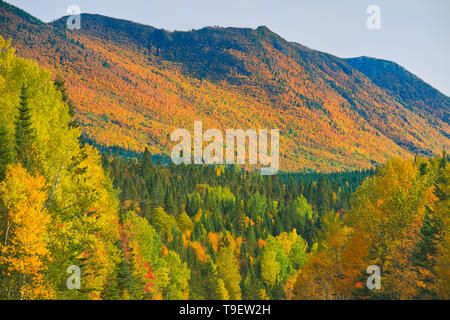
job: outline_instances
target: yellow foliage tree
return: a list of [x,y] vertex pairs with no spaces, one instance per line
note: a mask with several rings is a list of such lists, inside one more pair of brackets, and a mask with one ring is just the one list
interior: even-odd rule
[[0,265],[6,267],[8,277],[6,279],[10,295],[8,298],[35,299],[47,299],[55,297],[53,289],[45,280],[44,276],[47,269],[47,263],[51,260],[48,245],[49,241],[47,231],[50,218],[48,213],[44,206],[46,200],[45,181],[41,176],[34,177],[28,174],[26,170],[20,164],[7,167],[6,179],[0,185],[0,197],[2,221],[0,252],[1,250]]
[[355,194],[355,200],[352,205],[353,209],[348,218],[349,224],[354,228],[354,232],[368,235],[365,239],[368,246],[367,265],[378,265],[382,271],[381,280],[381,290],[375,290],[374,294],[386,296],[396,299],[411,299],[417,294],[419,279],[414,263],[413,254],[421,235],[420,233],[426,210],[432,210],[437,199],[434,193],[433,187],[426,176],[421,176],[417,165],[411,160],[394,159],[386,163],[384,167],[380,168],[376,175],[366,180],[358,189]]

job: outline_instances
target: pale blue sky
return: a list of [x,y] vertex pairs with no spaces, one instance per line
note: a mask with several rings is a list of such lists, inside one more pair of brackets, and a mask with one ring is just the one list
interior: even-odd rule
[[[72,4],[78,5],[83,13],[95,13],[129,20],[169,30],[187,30],[216,25],[220,26],[255,27],[265,25],[289,41],[294,41],[315,49],[327,52],[342,57],[368,56],[395,61],[450,97],[450,1],[446,0],[286,0],[226,0],[221,1],[209,0],[129,0],[125,1],[109,0],[6,0],[10,3],[19,7],[46,22],[60,17],[66,14],[66,8]],[[378,5],[381,10],[381,30],[369,30],[366,26],[367,15],[366,10],[369,5]]]

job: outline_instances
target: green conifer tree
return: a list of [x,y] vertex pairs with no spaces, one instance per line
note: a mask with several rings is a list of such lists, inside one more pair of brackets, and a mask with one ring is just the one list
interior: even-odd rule
[[56,89],[60,91],[62,96],[62,100],[68,107],[68,112],[71,118],[71,120],[69,123],[69,127],[78,127],[79,125],[78,121],[75,116],[76,116],[75,106],[67,93],[67,88],[65,82],[65,80],[63,79],[58,75],[54,82]]
[[2,124],[0,124],[0,181],[2,181],[5,177],[6,167],[11,161],[11,150],[10,143],[8,137],[7,131],[6,130]]
[[218,300],[222,299],[220,287],[218,274],[215,265],[210,258],[206,263],[203,272],[204,287],[205,297],[208,300]]
[[164,208],[167,213],[172,214],[174,213],[175,209],[173,198],[171,193],[169,189],[167,189],[167,190],[164,197]]
[[32,119],[31,110],[29,107],[27,88],[23,85],[21,91],[19,109],[18,107],[19,114],[16,118],[15,127],[15,148],[17,160],[18,162],[22,163],[23,166],[29,170],[33,168],[36,156],[35,151],[35,131],[32,126]]

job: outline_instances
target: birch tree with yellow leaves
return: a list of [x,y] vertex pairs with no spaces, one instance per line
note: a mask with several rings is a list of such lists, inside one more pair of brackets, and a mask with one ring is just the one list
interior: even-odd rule
[[50,221],[50,217],[44,206],[46,200],[45,181],[41,176],[33,177],[20,165],[8,166],[5,180],[0,185],[0,200],[1,220],[0,267],[7,273],[2,275],[1,286],[6,287],[1,292],[7,296],[3,298],[24,299],[47,299],[55,297],[54,291],[51,285],[47,282],[45,277],[49,262],[51,262],[50,252],[48,248],[49,239],[48,234],[48,225]]

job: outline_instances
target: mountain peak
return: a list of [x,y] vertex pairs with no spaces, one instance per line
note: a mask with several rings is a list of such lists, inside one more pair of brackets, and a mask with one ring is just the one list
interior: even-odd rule
[[0,33],[3,37],[12,38],[18,54],[35,60],[54,71],[67,73],[68,90],[78,108],[81,128],[89,141],[101,146],[117,146],[136,153],[147,147],[154,153],[169,152],[170,142],[168,134],[177,127],[191,127],[193,120],[202,120],[206,128],[279,128],[281,135],[281,171],[305,168],[328,171],[370,167],[394,156],[406,156],[418,153],[429,155],[450,147],[449,108],[448,98],[395,63],[367,57],[343,59],[287,41],[265,26],[256,28],[210,27],[189,31],[168,31],[125,20],[94,14],[82,14],[81,30],[67,30],[65,16],[47,25],[10,7],[0,13]]

